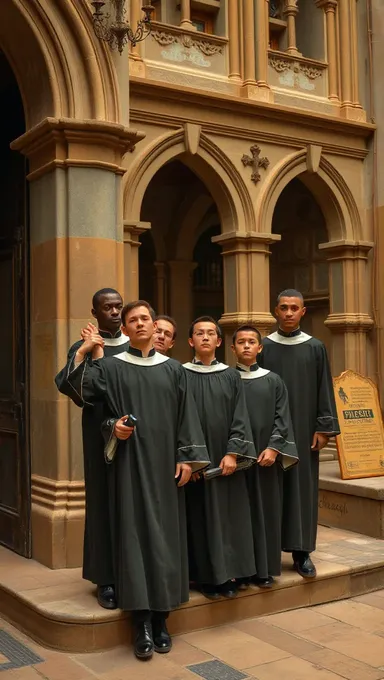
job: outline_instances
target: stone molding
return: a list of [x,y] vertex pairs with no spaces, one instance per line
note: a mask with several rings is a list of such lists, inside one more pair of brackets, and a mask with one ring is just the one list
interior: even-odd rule
[[341,313],[330,313],[324,323],[332,332],[338,332],[342,333],[349,332],[355,333],[356,332],[363,332],[368,333],[374,326],[374,320],[366,313],[352,313],[345,312]]
[[196,48],[206,56],[213,56],[219,54],[223,54],[224,47],[229,41],[225,38],[209,34],[209,35],[180,27],[167,24],[163,24],[158,22],[152,22],[153,27],[150,36],[161,46],[168,46],[175,43],[179,43],[186,49]]
[[137,142],[145,138],[145,133],[124,126],[116,123],[110,123],[103,121],[47,118],[12,143],[12,149],[22,152],[29,160],[30,172],[27,178],[31,181],[59,167],[89,167],[103,169],[122,175],[126,170],[122,165],[122,157],[129,151],[133,151]]
[[270,312],[244,311],[240,311],[236,312],[225,312],[219,321],[220,325],[228,332],[232,332],[241,325],[248,324],[256,326],[264,336],[269,334],[274,326],[276,325],[276,320]]
[[74,518],[76,517],[83,518],[85,510],[85,486],[83,480],[75,481],[66,480],[60,481],[51,479],[34,474],[31,474],[31,493],[32,507],[38,510],[40,514],[44,514],[56,519],[59,518],[65,519],[69,517]]

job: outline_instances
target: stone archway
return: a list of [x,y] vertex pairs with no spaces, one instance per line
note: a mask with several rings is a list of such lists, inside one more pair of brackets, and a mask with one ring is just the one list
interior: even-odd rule
[[346,182],[329,160],[322,156],[320,147],[308,147],[308,149],[295,153],[284,159],[274,168],[268,181],[262,189],[258,204],[258,221],[265,231],[272,234],[273,216],[279,197],[292,180],[298,178],[309,190],[318,204],[324,217],[328,241],[318,245],[326,256],[329,266],[330,313],[325,321],[326,326],[332,331],[331,354],[333,370],[335,375],[348,368],[367,373],[367,333],[373,326],[370,310],[370,295],[367,285],[369,279],[368,264],[368,254],[373,245],[369,240],[355,200]]

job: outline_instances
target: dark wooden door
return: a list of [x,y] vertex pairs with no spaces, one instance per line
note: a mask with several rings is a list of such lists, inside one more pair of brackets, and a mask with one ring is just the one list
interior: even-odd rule
[[30,466],[28,440],[29,429],[28,420],[27,348],[29,344],[27,332],[27,259],[26,170],[24,158],[18,153],[10,150],[10,142],[23,132],[23,115],[18,91],[1,54],[0,63],[0,77],[3,105],[0,114],[0,285],[1,307],[0,362],[0,543],[25,556],[30,558]]

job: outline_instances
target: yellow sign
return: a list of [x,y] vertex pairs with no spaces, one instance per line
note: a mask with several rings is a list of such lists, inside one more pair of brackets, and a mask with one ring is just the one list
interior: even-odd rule
[[336,438],[340,469],[342,479],[352,479],[384,475],[384,430],[377,388],[372,381],[348,369],[338,377],[333,379],[338,418],[341,434]]

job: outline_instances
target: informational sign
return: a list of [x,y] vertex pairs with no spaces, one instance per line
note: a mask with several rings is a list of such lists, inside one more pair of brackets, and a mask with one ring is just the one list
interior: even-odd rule
[[342,479],[352,479],[379,476],[384,476],[384,429],[377,388],[371,380],[348,369],[338,377],[333,379],[338,418],[341,434],[336,438],[340,469]]

